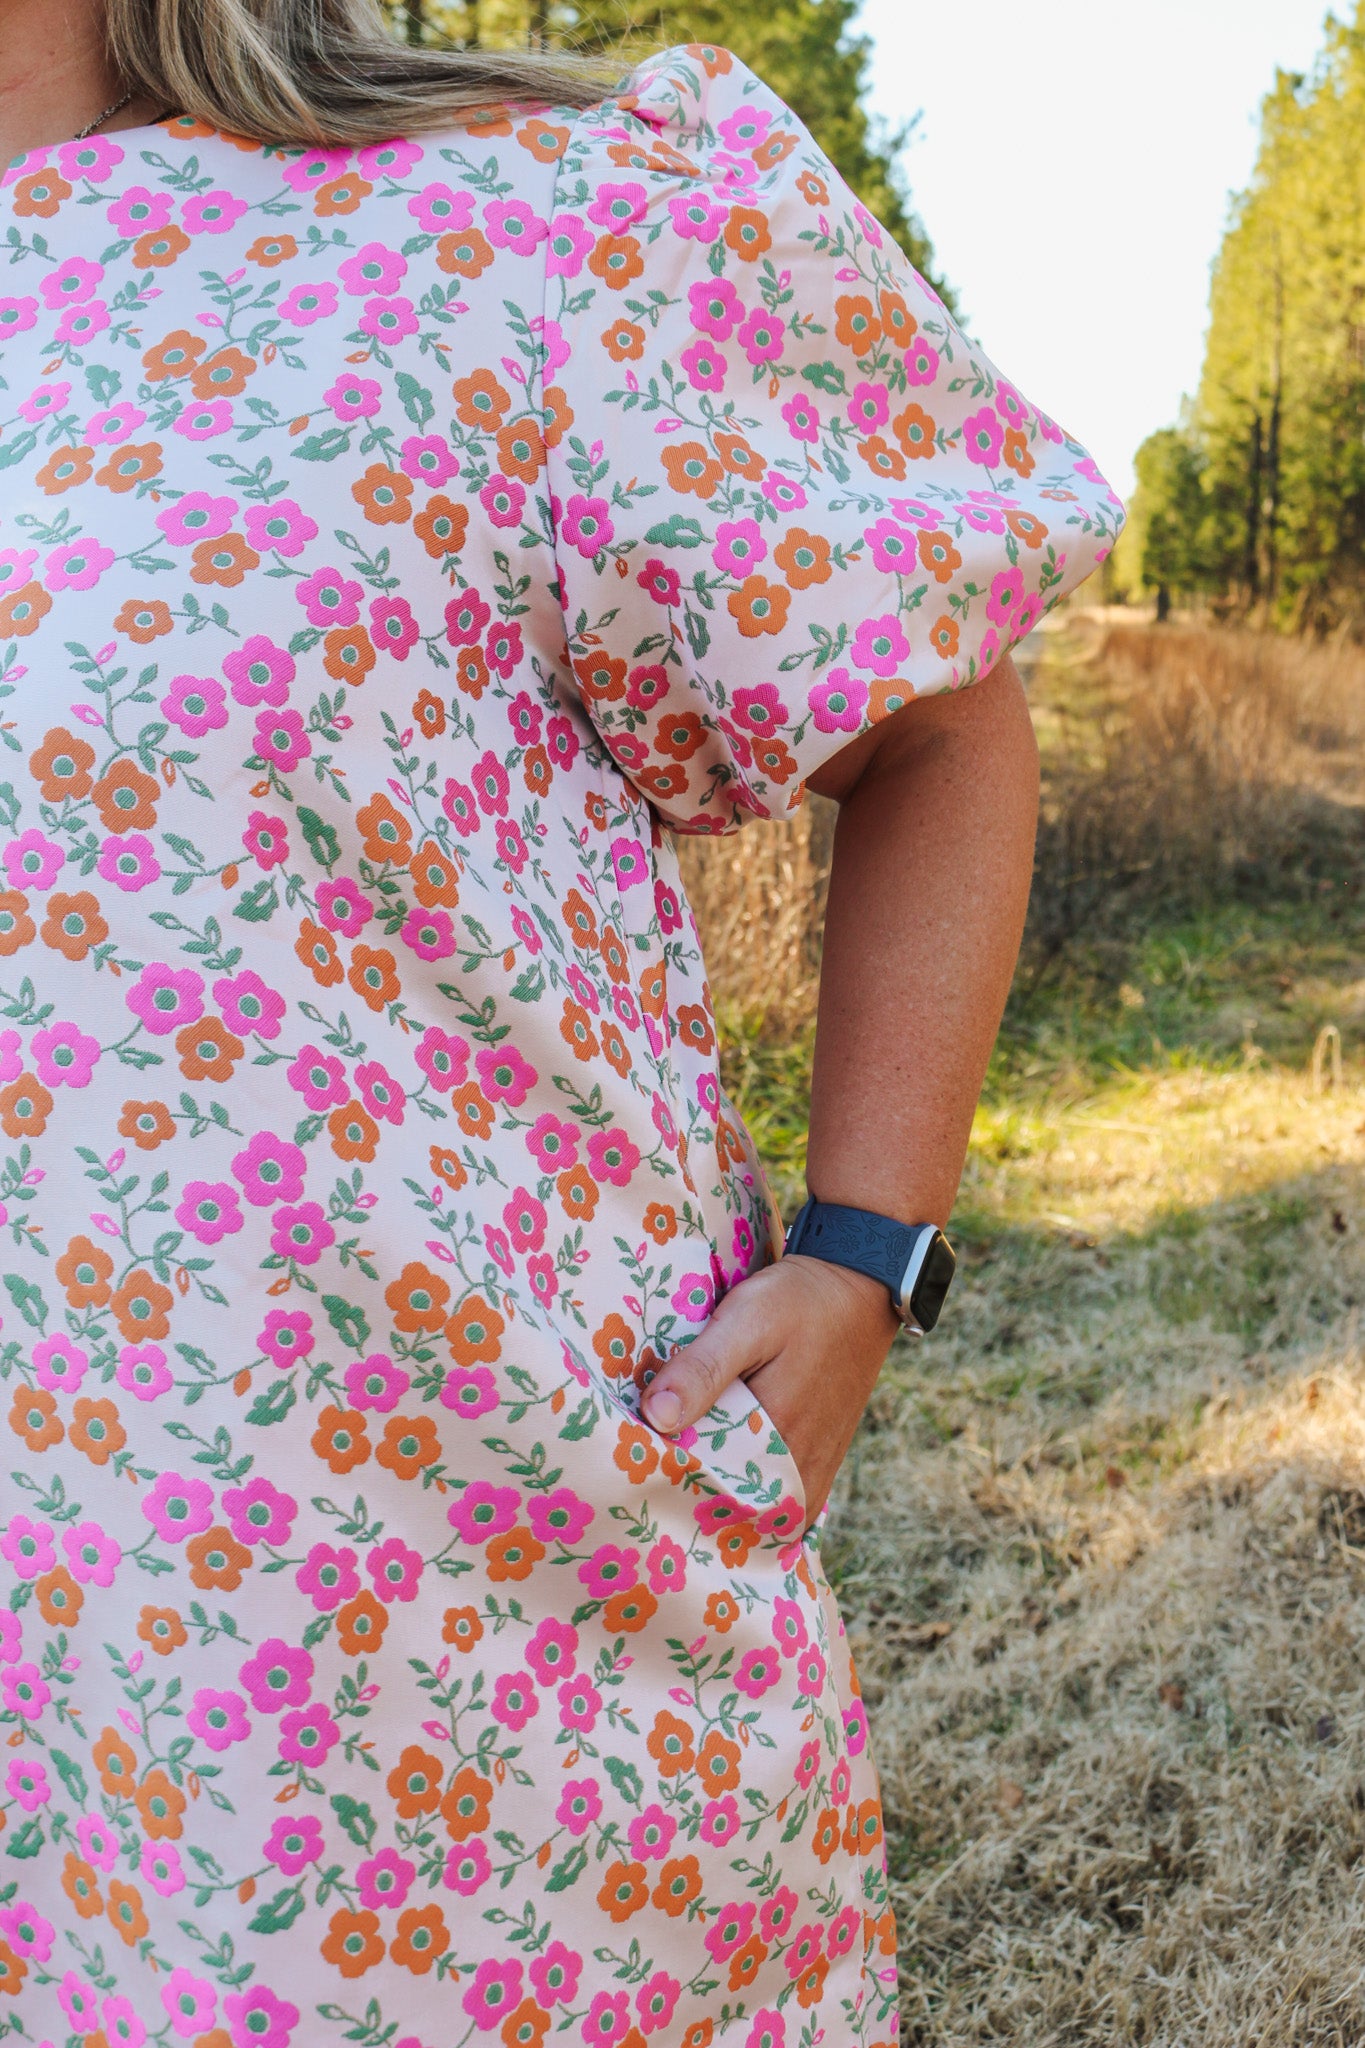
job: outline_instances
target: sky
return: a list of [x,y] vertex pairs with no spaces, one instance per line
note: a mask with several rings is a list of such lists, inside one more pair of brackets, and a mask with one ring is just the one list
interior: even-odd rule
[[857,26],[874,39],[871,109],[896,124],[923,110],[903,163],[942,272],[955,288],[966,325],[1002,373],[1085,443],[1120,493],[1131,489],[1133,452],[1148,433],[1175,420],[1182,395],[1198,385],[1206,325],[1210,265],[1218,250],[1230,195],[1249,180],[1256,154],[1259,103],[1280,68],[1308,71],[1321,45],[1326,0],[1152,0],[1121,9],[1108,0],[1018,0],[866,0]]

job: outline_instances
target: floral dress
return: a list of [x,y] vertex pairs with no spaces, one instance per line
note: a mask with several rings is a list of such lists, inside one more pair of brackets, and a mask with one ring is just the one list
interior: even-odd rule
[[818,765],[915,695],[973,682],[1106,554],[1122,515],[1090,459],[977,353],[785,106],[724,50],[690,47],[651,61],[588,113],[516,107],[361,151],[269,148],[183,120],[36,151],[9,168],[0,198],[0,1026],[1,1721],[0,2032],[57,2048],[448,2048],[471,2041],[619,2048],[866,2048],[896,2036],[895,1946],[866,1718],[792,1457],[743,1383],[675,1444],[640,1423],[639,1390],[727,1287],[774,1254],[771,1205],[751,1141],[721,1089],[707,984],[672,839],[790,813]]

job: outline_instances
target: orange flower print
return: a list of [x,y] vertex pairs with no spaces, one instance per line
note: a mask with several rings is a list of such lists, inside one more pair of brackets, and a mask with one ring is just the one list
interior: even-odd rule
[[314,212],[323,220],[355,213],[365,199],[369,197],[374,187],[366,180],[356,175],[343,175],[318,188],[313,195]]
[[732,591],[727,599],[727,606],[744,638],[751,639],[779,634],[784,630],[791,602],[790,591],[758,574],[746,578],[737,591]]
[[774,561],[792,588],[801,591],[827,582],[833,573],[830,563],[830,544],[826,538],[799,526],[793,526],[774,551]]
[[76,485],[86,482],[93,472],[93,450],[87,446],[58,449],[36,473],[34,480],[38,487],[46,496],[57,496]]
[[111,831],[147,830],[156,823],[159,784],[133,761],[122,759],[114,763],[93,786],[91,794],[106,828]]
[[14,1391],[7,1417],[11,1429],[22,1438],[30,1452],[40,1453],[62,1440],[66,1428],[57,1414],[55,1397],[47,1390],[39,1388],[30,1390],[21,1384]]
[[355,1657],[372,1654],[381,1649],[389,1612],[369,1589],[365,1588],[351,1600],[343,1604],[337,1611],[337,1641],[344,1655]]
[[207,350],[207,342],[186,328],[177,328],[142,353],[143,376],[151,383],[188,377]]
[[488,370],[479,370],[468,376],[456,379],[453,388],[457,420],[466,427],[497,431],[512,404],[512,396],[504,384]]
[[412,480],[381,463],[368,465],[363,475],[352,486],[351,493],[367,521],[377,525],[403,524],[411,517]]
[[[497,2048],[550,2048],[561,2023],[606,2048],[713,2048],[735,2028],[877,2048],[895,2039],[894,1930],[864,1704],[780,1446],[759,1412],[710,1410],[681,1441],[645,1422],[640,1399],[722,1290],[769,1254],[773,1225],[752,1137],[726,1095],[714,1008],[676,843],[790,815],[830,763],[915,697],[972,681],[1114,546],[1120,515],[1088,457],[990,365],[792,112],[727,49],[701,41],[648,58],[586,115],[519,101],[350,145],[262,143],[186,113],[53,145],[12,168],[0,348],[14,401],[0,558],[4,834],[0,834],[0,1141],[9,1153],[3,1437],[35,1490],[10,1517],[10,1721],[69,1722],[57,1748],[21,1741],[6,1765],[12,1839],[66,1949],[101,1959],[98,1984],[39,1952],[18,1894],[0,1971],[26,2021],[53,1969],[72,2038],[114,2048],[147,2005],[148,1944],[174,2035],[203,2048],[286,2035],[304,2048],[342,2012],[403,2034],[423,2000]],[[231,1984],[186,1933],[206,1882],[234,1927]]]
[[441,1455],[441,1448],[434,1421],[429,1416],[411,1417],[397,1415],[386,1420],[382,1439],[375,1453],[377,1463],[389,1469],[400,1479],[412,1479],[426,1467],[435,1464]]
[[617,1378],[629,1377],[634,1369],[635,1337],[632,1328],[617,1312],[611,1312],[593,1335],[593,1348],[608,1375]]
[[418,1745],[408,1744],[386,1780],[386,1790],[401,1818],[414,1818],[423,1813],[435,1811],[439,1805],[445,1773],[440,1759]]
[[313,1452],[335,1474],[341,1477],[369,1458],[371,1449],[363,1415],[353,1410],[327,1406],[320,1412],[311,1441]]
[[234,533],[227,533],[219,538],[200,541],[192,551],[190,579],[198,584],[232,589],[241,584],[248,572],[259,566],[260,556],[243,537]]
[[142,270],[167,268],[172,265],[192,246],[190,237],[174,222],[164,228],[139,236],[133,244],[132,253],[133,262]]
[[172,631],[174,622],[170,609],[162,600],[129,600],[120,609],[113,622],[115,631],[125,634],[137,644],[146,645]]
[[18,1078],[0,1089],[0,1127],[7,1136],[15,1139],[39,1137],[46,1128],[53,1106],[53,1096],[34,1075],[22,1072]]
[[257,363],[253,357],[234,345],[218,349],[194,365],[189,374],[190,389],[196,397],[205,400],[238,396],[246,387],[247,380],[256,373]]
[[760,209],[736,205],[731,210],[724,231],[725,245],[746,264],[754,264],[772,248],[772,237],[767,217]]
[[154,1766],[145,1773],[133,1796],[143,1831],[154,1840],[178,1840],[183,1834],[183,1816],[187,1803],[186,1794],[176,1786],[161,1766]]
[[272,269],[294,261],[298,254],[298,245],[293,235],[267,235],[258,237],[245,252],[247,260],[267,269]]
[[433,1331],[440,1329],[446,1320],[446,1306],[450,1297],[450,1286],[442,1277],[421,1261],[410,1261],[385,1291],[385,1301],[397,1329],[402,1332]]
[[[95,474],[96,483],[118,495],[126,494],[142,484],[150,483],[161,474],[164,468],[163,451],[160,444],[151,442],[143,444],[127,443],[111,452]],[[131,637],[137,637],[127,625],[120,628],[116,618],[115,629],[128,631]],[[161,604],[157,616],[164,610],[169,622],[169,609]],[[120,619],[130,607],[124,606],[119,613]]]
[[133,1269],[112,1296],[110,1306],[119,1328],[128,1342],[165,1337],[169,1330],[168,1313],[174,1298],[170,1290],[143,1267]]
[[175,1135],[175,1122],[168,1108],[162,1102],[130,1100],[124,1103],[117,1127],[120,1135],[129,1140],[141,1150],[150,1151],[165,1143]]
[[701,442],[690,441],[663,448],[662,459],[670,487],[681,495],[693,495],[708,501],[713,497],[724,473],[723,465],[713,459]]
[[391,1002],[396,1001],[401,992],[394,955],[386,949],[357,944],[353,950],[351,962],[346,978],[350,987],[372,1011],[378,1012]]
[[52,609],[52,599],[40,583],[32,581],[11,592],[0,596],[0,635],[26,637],[37,631],[43,620]]
[[473,1293],[463,1299],[445,1325],[445,1336],[456,1365],[466,1368],[482,1363],[492,1363],[500,1356],[502,1337],[506,1327],[505,1318],[481,1293]]
[[410,856],[412,827],[408,819],[382,791],[372,797],[357,813],[356,824],[363,837],[363,849],[368,859],[378,864],[390,862],[405,866]]
[[476,1609],[470,1607],[446,1609],[441,1640],[453,1644],[461,1651],[467,1653],[473,1650],[484,1635],[483,1623]]
[[243,1575],[253,1564],[252,1550],[237,1540],[226,1526],[217,1525],[190,1538],[185,1548],[192,1583],[204,1590],[233,1591],[241,1584]]
[[673,1918],[681,1917],[704,1887],[698,1860],[695,1855],[684,1855],[664,1862],[660,1870],[658,1880],[651,1894],[651,1903],[664,1914]]
[[381,1933],[378,1913],[365,1909],[343,1908],[334,1911],[329,1921],[327,1934],[320,1945],[321,1955],[347,1979],[359,1977],[376,1966],[385,1953],[385,1943]]
[[333,1110],[327,1118],[327,1128],[333,1151],[344,1161],[357,1160],[368,1163],[376,1157],[379,1141],[379,1126],[360,1102],[353,1097],[348,1102]]
[[299,936],[295,946],[296,954],[319,985],[325,988],[335,986],[345,978],[345,969],[341,961],[336,941],[331,932],[305,918],[300,925]]
[[[492,264],[494,257],[492,248],[484,234],[475,227],[463,233],[443,236],[437,244],[436,257],[439,269],[470,280],[476,279]],[[465,424],[475,424],[466,420]]]
[[962,556],[947,533],[935,531],[921,531],[918,543],[919,558],[923,566],[941,584],[950,582],[962,563]]
[[[177,1610],[144,1605],[141,1611],[137,1630],[138,1638],[160,1656],[167,1656],[185,1643],[189,1638]],[[128,1768],[131,1774],[133,1755],[128,1751]],[[110,1791],[117,1789],[105,1780],[105,1790]]]
[[[102,1732],[92,1749],[92,1761],[104,1791],[110,1796],[126,1799],[131,1795],[136,1776],[137,1756],[125,1738],[115,1728],[107,1727]],[[144,1616],[154,1610],[143,1609]]]
[[325,636],[323,665],[326,673],[334,679],[355,685],[361,683],[374,667],[377,657],[369,635],[360,627],[336,628]]
[[29,769],[36,779],[40,795],[45,801],[55,804],[68,799],[79,800],[90,792],[93,779],[89,772],[95,761],[95,751],[88,741],[73,734],[65,727],[54,727],[46,733],[41,744],[29,757]]
[[[74,963],[82,962],[93,949],[104,944],[109,935],[109,928],[95,896],[86,890],[71,894],[54,891],[47,900],[47,914],[41,928],[42,942]],[[22,905],[25,900],[15,892],[0,892],[0,952],[4,952],[7,927],[15,930],[5,913],[13,917],[12,898]],[[20,914],[18,928],[24,932],[18,944],[31,943],[32,924]]]
[[512,1529],[490,1540],[484,1550],[490,1583],[519,1582],[527,1579],[546,1554],[545,1548],[526,1525],[515,1525]]
[[436,1905],[406,1908],[399,1916],[396,1933],[391,1942],[390,1952],[394,1961],[418,1975],[426,1975],[450,1944],[450,1933],[440,1907]]
[[56,214],[63,202],[71,197],[73,187],[54,170],[42,170],[24,176],[15,183],[13,201],[15,212],[21,218],[50,218]]
[[97,1467],[103,1467],[122,1450],[127,1440],[127,1433],[119,1418],[119,1412],[113,1401],[81,1394],[73,1403],[68,1439],[72,1446]]
[[183,1028],[176,1036],[175,1043],[180,1059],[180,1069],[187,1079],[224,1082],[230,1079],[238,1061],[245,1055],[244,1043],[218,1019],[210,1016]]
[[33,943],[35,929],[28,907],[28,899],[20,890],[0,890],[0,957],[9,957]]
[[437,492],[413,519],[414,531],[428,554],[437,559],[459,554],[465,543],[469,517],[466,507]]
[[655,1761],[661,1776],[672,1777],[691,1770],[696,1759],[690,1726],[668,1710],[660,1710],[656,1715],[647,1743],[648,1752]]

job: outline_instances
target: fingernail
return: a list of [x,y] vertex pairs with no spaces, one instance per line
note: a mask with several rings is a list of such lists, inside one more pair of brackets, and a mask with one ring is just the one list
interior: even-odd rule
[[682,1419],[682,1404],[677,1394],[667,1388],[650,1395],[646,1403],[647,1418],[661,1433],[671,1433],[679,1427]]

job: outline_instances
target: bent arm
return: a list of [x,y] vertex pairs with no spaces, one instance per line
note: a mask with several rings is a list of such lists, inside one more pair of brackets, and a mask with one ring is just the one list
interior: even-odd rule
[[[1017,957],[1029,892],[1038,795],[1038,755],[1023,690],[1012,661],[969,690],[918,700],[847,746],[810,784],[840,804],[827,911],[814,1065],[807,1180],[818,1199],[874,1210],[908,1223],[947,1222],[963,1167],[972,1119]],[[665,1364],[647,1393],[644,1414],[665,1433],[697,1420],[732,1379],[745,1376],[783,1434],[803,1474],[810,1517],[822,1506],[897,1328],[885,1287],[847,1269],[795,1255],[755,1274],[727,1293],[698,1337]]]
[[972,1119],[1016,963],[1029,893],[1038,797],[1037,749],[1021,682],[1007,659],[979,686],[917,702],[843,751],[809,785],[840,803],[826,920],[813,1077],[807,1179],[816,1198],[877,1211],[907,1222],[947,1222],[962,1171]]

